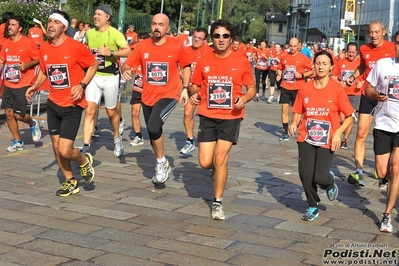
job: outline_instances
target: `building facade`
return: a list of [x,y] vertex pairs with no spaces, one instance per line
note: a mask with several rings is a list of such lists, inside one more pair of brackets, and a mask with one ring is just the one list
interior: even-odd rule
[[286,15],[284,14],[279,14],[269,13],[271,14],[266,15],[267,30],[266,34],[267,40],[269,44],[273,42],[276,43],[280,43],[278,44],[284,45],[286,42],[288,32],[287,23],[288,19]]

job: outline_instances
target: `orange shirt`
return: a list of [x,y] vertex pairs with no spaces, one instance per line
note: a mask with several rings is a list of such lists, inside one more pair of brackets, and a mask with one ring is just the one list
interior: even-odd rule
[[346,117],[355,112],[345,92],[338,83],[330,79],[326,87],[319,89],[315,89],[313,80],[308,82],[299,88],[294,105],[292,108],[293,113],[303,114],[301,122],[298,128],[298,133],[297,142],[303,142],[305,141],[313,145],[322,147],[323,148],[331,149],[331,143],[333,134],[340,126],[340,113],[342,112]]
[[307,71],[312,70],[311,60],[300,52],[298,52],[294,55],[288,53],[284,53],[279,64],[278,69],[282,70],[281,83],[281,87],[288,90],[297,90],[305,83],[305,79],[301,78],[295,78],[295,72],[303,74]]
[[6,23],[2,23],[0,26],[0,48],[1,50],[1,45],[3,44],[5,37],[4,39],[4,35]]
[[[336,76],[339,81],[346,81],[355,71],[360,64],[360,59],[356,57],[354,61],[350,61],[346,58],[343,59],[337,60],[335,65],[332,70],[332,76]],[[348,87],[349,86],[345,86],[344,89],[348,96],[349,95],[361,95],[361,91],[362,92],[360,88],[358,90],[356,81],[352,86]]]
[[127,31],[126,32],[125,37],[127,41],[130,48],[133,49],[134,49],[137,44],[138,40],[138,35],[137,33],[133,31],[134,32],[130,32],[129,30]]
[[267,70],[268,68],[268,59],[271,55],[271,53],[269,49],[267,48],[263,49],[259,48],[256,52],[256,61],[255,68],[262,70]]
[[179,43],[180,41],[180,44],[184,47],[188,46],[190,43],[189,36],[186,34],[182,33],[180,34],[176,37],[176,39]]
[[248,61],[252,63],[255,59],[256,52],[256,48],[255,48],[251,46],[249,48],[245,47],[245,51],[247,56]]
[[235,119],[244,117],[244,108],[239,110],[234,109],[234,103],[237,98],[243,96],[242,87],[255,84],[251,67],[246,58],[239,54],[231,52],[229,56],[225,58],[217,58],[213,51],[198,60],[197,66],[190,83],[200,86],[200,93],[201,100],[198,106],[198,114],[206,117],[220,119]]
[[71,87],[79,84],[84,79],[84,69],[94,64],[96,61],[94,57],[86,46],[70,37],[66,37],[66,39],[60,46],[52,46],[49,41],[42,43],[40,51],[40,68],[43,73],[45,73],[50,83],[50,89],[49,100],[62,107],[69,107],[75,105],[85,108],[87,104],[85,97],[75,101],[72,101],[71,96]]
[[195,50],[192,45],[185,48],[185,49],[189,58],[189,60],[191,63],[191,73],[193,74],[196,67],[196,65],[199,59],[203,57],[205,54],[210,52],[213,51],[213,48],[209,47],[209,45],[207,44],[205,44]]
[[283,55],[283,51],[281,49],[279,53],[276,53],[274,50],[271,54],[271,58],[270,69],[271,70],[277,71],[279,63],[280,63],[282,55]]
[[178,41],[173,38],[166,38],[166,42],[159,46],[154,45],[151,38],[141,41],[139,45],[130,54],[125,62],[129,66],[134,69],[137,69],[140,64],[143,72],[143,83],[142,102],[148,106],[152,106],[158,101],[163,98],[170,98],[178,100],[182,85],[181,84],[179,74],[179,66],[182,67],[190,65],[190,60],[186,50],[180,45]]
[[37,28],[33,27],[29,29],[28,33],[28,37],[33,40],[35,44],[40,46],[43,42],[43,32],[41,28]]
[[39,50],[35,43],[31,40],[25,36],[21,35],[21,38],[15,42],[10,39],[5,39],[3,43],[3,48],[1,52],[0,58],[4,58],[5,60],[4,72],[5,84],[8,88],[19,89],[23,87],[31,86],[34,78],[34,74],[35,68],[33,67],[23,71],[20,70],[20,63],[25,63],[26,64],[34,60],[39,60]]

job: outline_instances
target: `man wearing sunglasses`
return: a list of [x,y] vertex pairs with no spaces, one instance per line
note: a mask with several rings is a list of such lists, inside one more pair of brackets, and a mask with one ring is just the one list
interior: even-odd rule
[[[229,48],[233,38],[233,25],[229,22],[225,20],[217,20],[212,25],[210,30],[214,47],[214,51],[207,54],[199,59],[191,80],[192,84],[189,92],[193,93],[190,99],[194,105],[198,105],[198,114],[200,118],[200,123],[198,132],[199,152],[199,163],[202,168],[213,170],[214,196],[214,200],[212,205],[211,218],[215,220],[224,220],[225,216],[222,205],[222,199],[227,179],[228,170],[227,165],[230,150],[232,146],[237,143],[241,121],[244,116],[244,111],[245,103],[249,101],[254,97],[256,93],[252,71],[251,67],[246,57],[239,54],[235,53]],[[247,87],[247,93],[243,95],[242,90],[243,85]]]
[[[195,69],[197,63],[199,59],[203,57],[207,53],[213,50],[207,43],[208,32],[206,28],[200,27],[194,29],[193,38],[193,44],[185,49],[190,57],[191,67],[191,73],[193,73]],[[186,142],[184,146],[180,151],[180,153],[187,156],[191,154],[195,150],[194,135],[194,111],[196,106],[191,103],[191,101],[188,101],[184,108],[184,116],[183,120],[187,138]]]

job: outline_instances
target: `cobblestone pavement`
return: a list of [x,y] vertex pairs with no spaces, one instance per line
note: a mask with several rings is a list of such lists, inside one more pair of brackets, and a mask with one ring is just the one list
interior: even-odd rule
[[[19,123],[26,150],[13,153],[5,152],[12,139],[3,116],[0,120],[0,154],[1,160],[0,205],[0,265],[194,265],[315,265],[332,264],[335,257],[343,257],[342,263],[357,265],[375,265],[385,259],[385,265],[396,265],[399,242],[399,203],[395,208],[393,218],[394,233],[390,234],[379,233],[378,226],[385,203],[386,191],[379,189],[377,180],[372,177],[373,169],[372,138],[370,133],[367,143],[365,188],[359,188],[348,184],[346,178],[353,170],[353,133],[348,143],[349,150],[340,150],[336,153],[332,168],[336,175],[340,194],[337,201],[330,202],[321,190],[320,217],[313,222],[303,222],[300,218],[307,207],[297,171],[297,146],[294,139],[284,142],[277,141],[282,131],[278,103],[269,104],[263,100],[246,104],[246,117],[242,123],[238,145],[232,148],[229,163],[229,176],[224,198],[226,221],[214,221],[210,219],[210,207],[213,197],[210,172],[198,167],[197,151],[190,157],[180,156],[179,151],[184,144],[183,110],[179,104],[164,126],[166,156],[170,161],[173,171],[165,186],[154,186],[151,182],[155,164],[155,159],[144,128],[145,145],[137,147],[129,146],[131,127],[129,103],[123,103],[123,116],[127,119],[123,136],[125,153],[120,159],[113,156],[113,140],[105,110],[100,108],[100,120],[101,137],[92,142],[96,177],[92,185],[81,184],[80,194],[63,198],[54,196],[62,177],[54,158],[46,123],[46,113],[42,112],[40,117],[43,139],[33,144],[28,126]],[[83,135],[81,127],[75,145],[81,147]],[[76,177],[80,177],[77,163],[73,164]]]

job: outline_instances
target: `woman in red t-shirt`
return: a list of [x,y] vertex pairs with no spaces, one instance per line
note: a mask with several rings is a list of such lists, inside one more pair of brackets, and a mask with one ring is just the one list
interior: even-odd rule
[[[309,207],[302,217],[302,220],[312,221],[320,215],[317,206],[320,201],[317,191],[317,185],[322,189],[326,190],[328,200],[335,200],[338,194],[338,188],[334,180],[334,174],[330,170],[334,152],[340,148],[341,139],[340,137],[343,132],[353,121],[353,114],[355,110],[351,105],[345,92],[340,85],[330,78],[330,73],[333,67],[333,57],[326,51],[321,51],[315,54],[314,62],[315,76],[314,80],[304,84],[299,90],[292,110],[293,114],[292,123],[289,127],[288,133],[293,136],[298,128],[298,135],[297,139],[299,156],[299,162],[298,166],[299,174],[306,196]],[[340,111],[344,114],[345,118],[342,124],[340,122]]]

